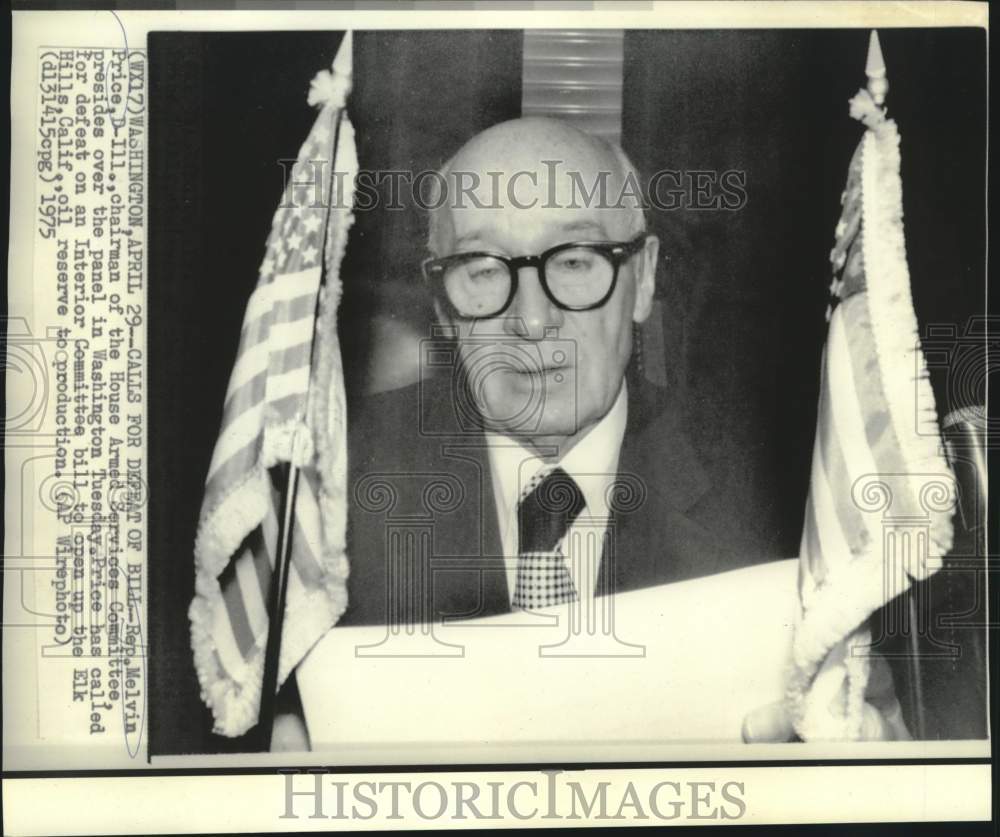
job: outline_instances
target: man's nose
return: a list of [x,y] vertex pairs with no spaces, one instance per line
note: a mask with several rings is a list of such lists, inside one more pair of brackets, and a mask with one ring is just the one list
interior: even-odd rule
[[519,273],[518,290],[511,305],[505,314],[504,329],[508,334],[527,340],[540,340],[544,338],[548,328],[562,326],[562,311],[552,304],[542,287],[536,268],[522,268]]

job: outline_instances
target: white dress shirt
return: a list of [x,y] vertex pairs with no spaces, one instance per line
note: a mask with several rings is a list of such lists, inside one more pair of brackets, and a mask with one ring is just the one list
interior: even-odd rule
[[[560,542],[559,546],[580,600],[592,599],[604,539],[609,522],[608,491],[616,477],[620,451],[627,421],[627,391],[624,382],[609,412],[553,466],[560,467],[577,482],[586,505]],[[488,432],[486,436],[498,522],[505,559],[508,593],[513,598],[515,588],[519,550],[518,537],[517,505],[524,488],[548,463],[509,437]]]

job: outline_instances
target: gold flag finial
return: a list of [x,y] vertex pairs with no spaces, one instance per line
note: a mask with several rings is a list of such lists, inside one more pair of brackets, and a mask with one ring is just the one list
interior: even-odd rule
[[886,69],[878,36],[877,31],[872,29],[870,36],[869,47],[865,70],[868,80],[867,88],[875,103],[879,106],[883,105],[889,87],[886,75]]

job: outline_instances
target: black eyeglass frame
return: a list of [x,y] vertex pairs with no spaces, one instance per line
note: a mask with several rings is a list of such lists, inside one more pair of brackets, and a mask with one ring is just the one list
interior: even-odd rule
[[[518,289],[520,268],[533,267],[537,270],[539,281],[546,296],[556,307],[562,310],[579,312],[593,310],[604,306],[615,291],[621,266],[644,247],[649,234],[644,231],[630,241],[622,242],[592,241],[577,241],[560,244],[534,256],[509,257],[494,251],[470,251],[443,257],[432,257],[422,261],[422,271],[425,278],[431,285],[436,295],[444,301],[456,316],[468,320],[489,319],[500,315],[510,307]],[[580,247],[587,247],[599,252],[609,259],[613,268],[612,279],[605,295],[595,303],[582,306],[566,305],[556,298],[549,288],[544,270],[544,263],[555,254]],[[510,288],[508,296],[503,305],[492,313],[480,315],[469,315],[459,312],[444,289],[444,275],[450,265],[472,257],[484,257],[495,258],[507,265],[510,276]]]

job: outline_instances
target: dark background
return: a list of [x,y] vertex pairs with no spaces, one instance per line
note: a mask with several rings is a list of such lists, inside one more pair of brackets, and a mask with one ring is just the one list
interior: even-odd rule
[[[650,216],[665,258],[658,275],[667,381],[692,418],[711,473],[721,474],[746,501],[734,514],[734,533],[783,557],[797,554],[813,437],[833,233],[848,162],[863,129],[847,115],[847,101],[863,83],[868,30],[626,32],[622,145],[641,170],[745,170],[748,204],[740,211],[674,211]],[[252,290],[283,181],[278,159],[294,158],[315,116],[304,100],[312,76],[332,62],[341,36],[335,33],[176,33],[150,34],[150,262],[149,303],[151,752],[157,754],[226,750],[246,745],[212,736],[191,660],[187,611],[193,590],[193,540],[207,467],[221,419],[222,399],[234,359],[245,302]],[[907,248],[918,320],[964,333],[972,316],[985,313],[985,35],[981,30],[880,31],[890,84],[889,111],[900,127]],[[521,31],[355,33],[355,87],[350,102],[362,168],[421,170],[438,166],[475,132],[521,113]],[[397,336],[426,333],[431,314],[417,275],[427,229],[419,211],[358,213],[342,272],[345,288],[340,327],[349,395],[392,386],[414,358],[391,353],[411,346]],[[931,369],[940,413],[984,399],[981,381],[957,396],[945,366]]]

